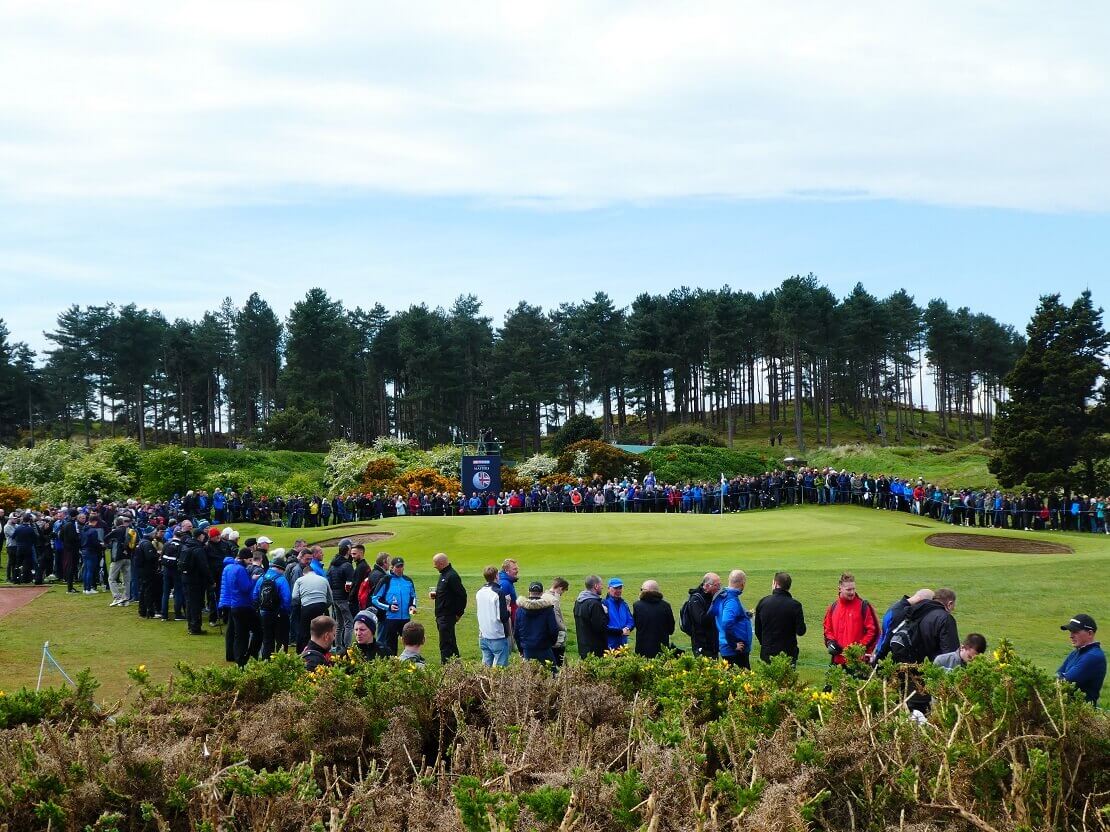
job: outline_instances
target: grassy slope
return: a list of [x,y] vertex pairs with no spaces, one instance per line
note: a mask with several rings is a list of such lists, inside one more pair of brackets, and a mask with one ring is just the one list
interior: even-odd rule
[[[744,568],[750,576],[745,599],[752,606],[766,592],[774,571],[787,568],[794,576],[794,594],[805,605],[810,631],[802,640],[802,669],[811,676],[819,674],[826,662],[820,626],[824,608],[835,596],[836,578],[843,569],[855,572],[861,593],[882,612],[893,599],[920,586],[950,585],[958,591],[960,632],[982,631],[992,644],[1003,635],[1042,666],[1053,670],[1070,647],[1058,625],[1080,610],[1105,618],[1106,582],[1101,578],[1110,563],[1110,538],[1085,535],[1037,535],[1037,539],[1065,540],[1077,550],[1073,556],[1039,556],[951,551],[925,546],[924,537],[945,527],[925,521],[929,528],[914,527],[912,517],[851,507],[803,508],[723,516],[617,515],[534,515],[469,518],[401,518],[374,524],[329,528],[320,538],[355,530],[394,531],[397,536],[379,546],[409,559],[409,571],[423,597],[435,580],[430,558],[437,551],[448,552],[471,594],[478,588],[481,568],[511,555],[521,562],[521,584],[562,574],[573,583],[563,609],[568,618],[582,577],[589,572],[623,576],[633,600],[640,580],[658,578],[675,610],[704,572]],[[0,620],[0,688],[34,683],[42,642],[49,639],[54,653],[70,673],[89,665],[104,684],[105,696],[118,696],[126,687],[125,668],[142,663],[163,679],[178,659],[208,663],[223,660],[222,638],[186,638],[183,624],[138,621],[134,609],[108,609],[106,597],[67,596],[56,588],[35,602]],[[477,657],[475,619],[468,613],[460,624],[459,642],[467,658]],[[436,656],[434,624],[427,608],[417,617],[430,627],[429,655]],[[278,545],[288,545],[300,531],[268,530]]]

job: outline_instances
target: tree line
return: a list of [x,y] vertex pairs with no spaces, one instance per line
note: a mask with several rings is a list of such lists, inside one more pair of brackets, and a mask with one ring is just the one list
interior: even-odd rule
[[71,306],[59,314],[43,355],[37,356],[0,322],[0,440],[30,434],[91,437],[93,431],[136,437],[139,442],[213,446],[240,439],[308,450],[338,437],[366,443],[385,433],[410,438],[426,446],[493,430],[523,451],[538,450],[544,431],[579,413],[600,411],[605,439],[636,434],[649,442],[675,423],[706,423],[731,440],[741,431],[791,432],[804,451],[806,427],[823,442],[830,442],[833,413],[858,420],[899,442],[914,434],[925,395],[925,362],[931,370],[930,392],[946,435],[974,439],[990,435],[996,402],[1006,398],[1004,379],[1025,347],[1022,336],[993,317],[935,299],[922,308],[904,288],[882,299],[858,284],[841,299],[812,274],[789,277],[774,292],[677,288],[665,294],[641,294],[623,309],[604,292],[547,310],[522,300],[495,326],[474,295],[462,295],[447,309],[422,304],[391,312],[383,304],[351,308],[314,287],[282,319],[257,292],[239,308],[229,299],[195,320],[167,320],[159,311],[134,304]]

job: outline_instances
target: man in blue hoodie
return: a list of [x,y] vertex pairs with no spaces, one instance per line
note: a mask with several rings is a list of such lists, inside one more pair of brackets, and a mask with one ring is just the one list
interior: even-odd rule
[[611,650],[619,648],[627,644],[629,636],[635,627],[632,612],[627,603],[622,597],[623,589],[623,581],[615,576],[608,581],[608,593],[604,599],[604,603],[608,616],[607,649]]
[[291,589],[284,573],[286,564],[284,553],[279,550],[269,567],[259,580],[255,581],[252,590],[252,601],[260,616],[262,632],[262,643],[260,657],[263,661],[268,659],[276,649],[284,652],[288,646],[290,633]]
[[384,645],[390,656],[397,656],[398,638],[405,625],[416,611],[417,598],[413,582],[404,572],[404,558],[394,557],[391,562],[391,571],[382,581],[372,599],[372,604],[385,615],[381,625],[385,628]]
[[749,615],[742,605],[740,598],[746,584],[746,574],[741,570],[733,570],[729,575],[728,586],[724,588],[716,595],[710,610],[717,624],[720,655],[732,666],[750,669],[750,655],[752,644],[752,625]]
[[225,636],[225,658],[230,662],[234,662],[241,667],[245,666],[250,653],[253,602],[252,598],[253,582],[246,567],[250,550],[244,549],[239,552],[239,557],[225,557],[220,587],[219,608],[227,611],[227,628]]
[[1073,683],[1091,704],[1097,706],[1101,689],[1106,677],[1107,667],[1106,657],[1099,642],[1095,640],[1097,625],[1093,618],[1086,614],[1077,614],[1059,629],[1068,631],[1071,642],[1075,649],[1067,656],[1057,672],[1058,679]]

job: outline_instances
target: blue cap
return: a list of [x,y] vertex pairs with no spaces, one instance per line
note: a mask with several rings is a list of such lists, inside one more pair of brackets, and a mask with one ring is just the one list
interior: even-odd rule
[[623,587],[623,582],[620,578],[614,577],[609,580],[608,584],[608,588]]

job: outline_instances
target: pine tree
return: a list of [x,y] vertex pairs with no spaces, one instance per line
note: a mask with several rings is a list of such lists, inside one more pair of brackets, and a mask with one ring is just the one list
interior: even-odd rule
[[1006,488],[1026,483],[1039,488],[1062,487],[1066,493],[1081,485],[1089,494],[1095,490],[1095,464],[1110,452],[1104,433],[1103,412],[1096,404],[1100,380],[1107,378],[1105,359],[1110,343],[1110,336],[1102,325],[1102,309],[1095,309],[1087,290],[1069,308],[1061,304],[1059,294],[1044,296],[1026,330],[1028,345],[1006,378],[1011,398],[1000,405],[992,438],[998,450],[989,466]]

